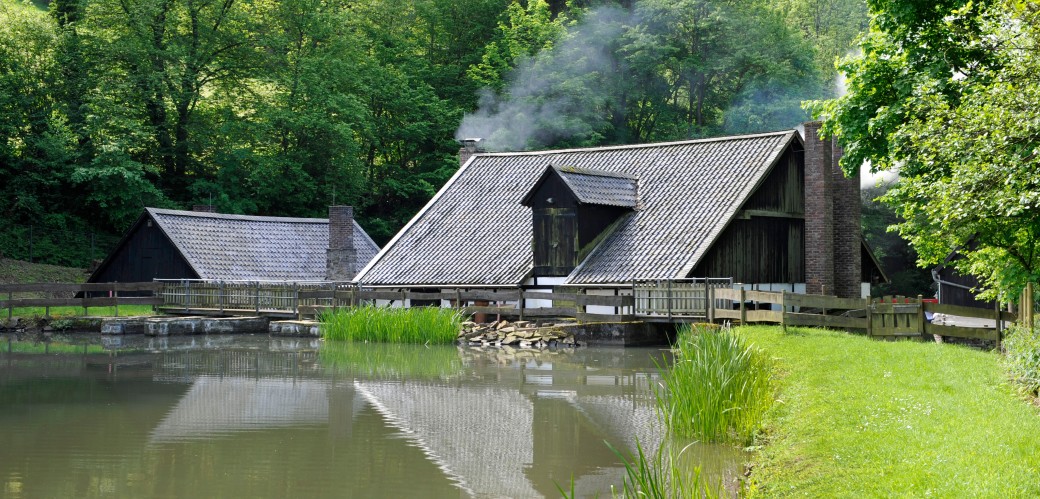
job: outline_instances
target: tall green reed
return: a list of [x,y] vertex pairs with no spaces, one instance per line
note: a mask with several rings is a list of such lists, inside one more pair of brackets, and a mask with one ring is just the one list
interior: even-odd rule
[[322,337],[328,340],[371,342],[435,344],[451,343],[455,341],[461,328],[462,314],[451,309],[428,307],[398,308],[364,306],[339,309],[320,315]]
[[662,376],[662,386],[654,392],[658,407],[669,430],[677,437],[694,438],[710,442],[750,443],[762,423],[764,415],[771,405],[774,395],[775,385],[769,360],[763,353],[746,344],[730,331],[684,325],[680,327],[674,350],[675,362]]
[[[621,460],[625,468],[625,474],[621,486],[611,486],[611,495],[615,498],[647,498],[660,499],[691,498],[714,499],[722,496],[722,483],[712,485],[702,477],[699,466],[690,467],[682,456],[689,447],[688,445],[676,453],[668,446],[663,444],[653,455],[648,455],[644,450],[641,443],[636,441],[636,453],[627,456],[607,442],[606,444]],[[556,484],[557,489],[563,498],[572,499],[577,497],[573,476],[568,490]]]

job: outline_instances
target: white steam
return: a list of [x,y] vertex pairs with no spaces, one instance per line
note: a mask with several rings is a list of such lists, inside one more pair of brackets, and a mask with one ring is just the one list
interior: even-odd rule
[[479,137],[484,139],[483,146],[489,150],[522,150],[532,147],[541,147],[565,138],[588,137],[595,133],[595,126],[602,122],[604,107],[610,104],[608,96],[612,94],[604,87],[618,72],[618,62],[613,50],[622,37],[625,25],[631,22],[632,14],[617,8],[605,7],[590,12],[580,26],[569,30],[569,34],[550,51],[546,51],[522,62],[512,74],[507,91],[500,97],[487,88],[481,92],[478,111],[464,116],[455,138]]

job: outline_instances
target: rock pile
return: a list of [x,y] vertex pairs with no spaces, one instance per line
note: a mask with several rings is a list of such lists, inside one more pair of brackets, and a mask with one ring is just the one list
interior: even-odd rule
[[561,328],[564,324],[540,325],[526,321],[511,322],[503,320],[499,322],[484,324],[480,324],[468,321],[463,323],[458,338],[459,344],[475,346],[492,346],[496,347],[511,346],[522,348],[534,348],[541,349],[550,348],[583,346],[580,342],[576,341],[573,335],[564,332]]

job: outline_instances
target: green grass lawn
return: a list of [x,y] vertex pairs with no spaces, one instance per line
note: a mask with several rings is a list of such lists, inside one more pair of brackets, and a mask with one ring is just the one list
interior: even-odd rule
[[[116,315],[116,308],[111,306],[82,308],[83,307],[50,307],[49,312],[51,318],[57,318],[81,316],[104,317],[111,317]],[[155,314],[151,305],[122,305],[118,308],[119,316],[130,316],[151,315]],[[46,307],[14,307],[11,314],[15,317],[45,317]],[[0,309],[0,314],[5,320],[7,316],[7,309]]]
[[959,346],[917,342],[883,342],[841,332],[792,327],[786,336],[776,327],[740,327],[737,332],[774,358],[781,377],[778,401],[768,417],[766,444],[757,455],[752,474],[751,496],[861,497],[922,496],[947,497],[1040,497],[1040,410],[1018,397],[1007,383],[998,355]]

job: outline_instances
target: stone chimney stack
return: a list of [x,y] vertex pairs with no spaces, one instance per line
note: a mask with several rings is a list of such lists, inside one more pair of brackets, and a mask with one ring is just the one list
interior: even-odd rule
[[847,179],[839,164],[843,151],[836,142],[832,147],[833,186],[834,258],[834,294],[846,298],[860,298],[862,294],[861,207],[860,180],[858,175]]
[[483,148],[480,146],[481,138],[467,138],[459,140],[459,142],[462,146],[459,151],[459,155],[460,167],[466,164],[470,157],[477,153],[485,152]]
[[352,206],[329,206],[329,246],[327,252],[327,260],[326,281],[351,281],[357,273],[357,256],[354,244],[354,229],[353,210]]
[[834,207],[832,186],[834,174],[832,163],[833,159],[830,140],[823,141],[819,135],[821,123],[817,121],[804,124],[805,162],[805,256],[806,294],[835,294],[834,227]]
[[193,205],[192,211],[197,212],[213,213],[217,213],[216,207],[213,205]]

